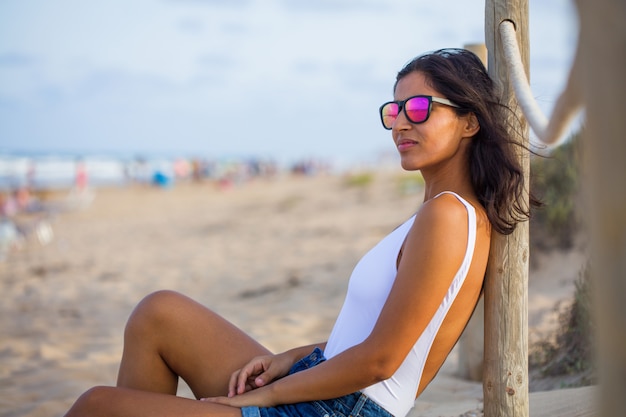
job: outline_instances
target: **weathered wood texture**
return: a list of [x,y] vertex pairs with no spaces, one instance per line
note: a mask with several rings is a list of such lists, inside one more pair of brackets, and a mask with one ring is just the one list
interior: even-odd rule
[[626,2],[622,0],[576,0],[580,21],[579,41],[575,63],[586,110],[586,127],[583,139],[586,178],[585,191],[590,211],[591,253],[591,269],[594,294],[597,332],[597,358],[599,367],[600,391],[598,406],[601,417],[626,416],[626,283],[626,118],[625,114],[626,86]]
[[[525,417],[529,416],[528,377],[528,259],[529,251],[528,222],[520,223],[513,234],[505,236],[493,232],[485,286],[485,344],[483,385],[484,399],[484,416],[489,417]],[[524,120],[518,108],[508,76],[499,34],[499,24],[504,20],[511,20],[516,28],[521,57],[527,74],[529,73],[528,0],[487,0],[485,8],[485,38],[488,51],[488,70],[493,79],[498,81],[503,95],[503,101],[516,111],[518,120]],[[527,181],[529,176],[529,154],[520,148],[516,147]],[[521,131],[526,145],[529,137],[527,126],[522,126]]]

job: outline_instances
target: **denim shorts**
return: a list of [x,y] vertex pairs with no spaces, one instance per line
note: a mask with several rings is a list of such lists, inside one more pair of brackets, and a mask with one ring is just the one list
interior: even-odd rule
[[[315,401],[281,405],[273,407],[242,407],[242,417],[394,417],[390,413],[374,402],[364,394],[357,392],[336,399]],[[312,353],[294,364],[289,373],[292,374],[315,366],[325,360],[323,353],[318,347]]]

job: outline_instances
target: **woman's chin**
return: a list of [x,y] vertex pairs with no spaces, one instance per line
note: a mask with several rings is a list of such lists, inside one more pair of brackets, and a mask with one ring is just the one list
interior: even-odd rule
[[415,162],[408,158],[401,157],[401,162],[400,160],[401,166],[402,168],[407,171],[415,171],[419,170],[419,168]]

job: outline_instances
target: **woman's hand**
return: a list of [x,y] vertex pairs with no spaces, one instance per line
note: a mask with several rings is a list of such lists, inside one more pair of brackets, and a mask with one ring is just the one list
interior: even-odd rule
[[260,356],[253,359],[243,367],[232,374],[229,383],[228,397],[231,398],[245,393],[252,390],[265,386],[275,380],[287,375],[293,363],[293,359],[288,354],[284,354]]
[[249,406],[268,407],[276,405],[270,398],[267,390],[261,389],[255,389],[242,394],[230,397],[220,397],[202,398],[201,401],[241,408],[242,407]]

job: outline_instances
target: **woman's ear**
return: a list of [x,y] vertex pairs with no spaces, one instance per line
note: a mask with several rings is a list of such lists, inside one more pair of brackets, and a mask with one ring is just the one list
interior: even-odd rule
[[464,130],[467,138],[468,137],[473,137],[480,129],[480,125],[476,116],[474,113],[470,113],[466,116],[465,121],[466,119],[466,124]]

